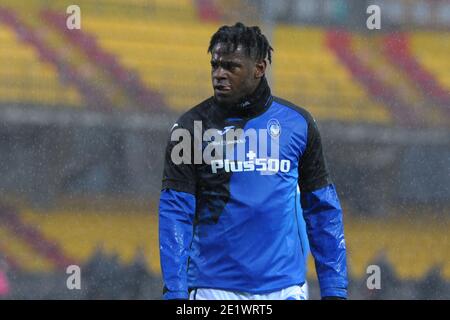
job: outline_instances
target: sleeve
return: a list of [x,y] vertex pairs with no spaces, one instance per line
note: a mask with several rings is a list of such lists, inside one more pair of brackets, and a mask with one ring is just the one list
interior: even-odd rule
[[188,299],[187,272],[190,246],[193,235],[193,221],[195,213],[195,198],[192,194],[175,191],[171,189],[165,189],[161,193],[159,208],[159,229],[160,255],[161,267],[164,285],[163,293],[164,299]]
[[159,233],[160,255],[161,267],[164,285],[163,293],[164,299],[188,299],[187,270],[188,270],[189,254],[190,247],[193,236],[193,226],[196,202],[195,197],[195,169],[193,164],[187,163],[175,164],[172,158],[172,152],[178,142],[169,141],[166,151],[165,163],[163,176],[162,189],[160,196],[159,211]]
[[334,297],[347,298],[347,290],[348,282],[347,275],[346,248],[343,225],[342,211],[335,187],[330,179],[322,148],[320,134],[315,121],[311,118],[308,127],[308,133],[307,146],[304,154],[300,161],[299,183],[301,194],[301,204],[307,228],[307,233],[311,252],[314,258],[318,278],[322,297]]
[[300,192],[309,192],[323,187],[331,183],[325,158],[323,152],[322,144],[319,130],[316,123],[310,115],[308,118],[307,142],[305,151],[300,161],[299,170],[300,170],[299,179]]
[[193,135],[189,130],[182,127],[176,123],[172,129],[170,138],[166,147],[164,167],[162,183],[162,189],[173,189],[182,192],[195,194],[196,190],[196,180],[195,167],[193,163],[194,159],[194,153],[193,149],[194,145],[192,139]]

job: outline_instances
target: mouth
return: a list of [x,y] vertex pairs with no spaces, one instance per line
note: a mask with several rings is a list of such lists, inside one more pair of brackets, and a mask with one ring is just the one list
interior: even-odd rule
[[231,91],[231,86],[227,85],[215,85],[214,87],[214,91],[219,94],[226,94]]

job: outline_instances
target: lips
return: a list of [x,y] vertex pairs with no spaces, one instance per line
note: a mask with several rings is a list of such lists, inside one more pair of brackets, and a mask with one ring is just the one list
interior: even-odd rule
[[225,92],[229,92],[231,89],[232,88],[228,85],[215,85],[214,88],[216,92],[225,93]]

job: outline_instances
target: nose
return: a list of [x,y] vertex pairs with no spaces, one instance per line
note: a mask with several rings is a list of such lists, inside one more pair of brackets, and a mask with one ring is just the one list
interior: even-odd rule
[[213,70],[213,78],[218,81],[223,80],[227,78],[226,75],[226,70],[222,67],[220,66]]

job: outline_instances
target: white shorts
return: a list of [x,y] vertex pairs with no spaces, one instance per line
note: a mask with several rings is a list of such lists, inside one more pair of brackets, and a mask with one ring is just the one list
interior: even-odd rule
[[306,281],[302,286],[296,285],[277,291],[265,294],[255,294],[251,293],[230,291],[218,289],[202,288],[193,289],[190,293],[189,299],[192,300],[308,300],[308,286]]

